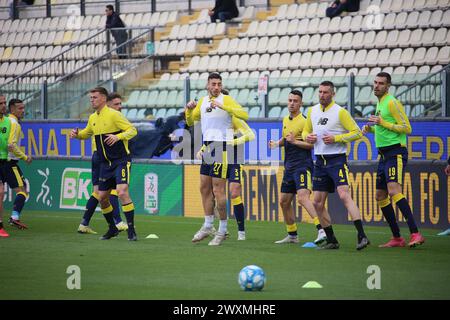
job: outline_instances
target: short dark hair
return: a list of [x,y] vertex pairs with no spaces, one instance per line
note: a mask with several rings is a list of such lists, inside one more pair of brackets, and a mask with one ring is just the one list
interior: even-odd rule
[[211,79],[218,79],[222,81],[222,78],[219,73],[210,73],[208,77],[208,82]]
[[300,98],[303,98],[303,95],[301,91],[296,89],[293,90],[289,93],[295,95],[302,97]]
[[320,84],[320,86],[327,86],[332,88],[333,90],[333,92],[335,87],[333,82],[329,81],[322,81]]
[[114,6],[112,5],[106,5],[106,7],[109,11],[110,10],[114,12]]
[[229,91],[228,90],[223,88],[221,91],[222,94],[225,95],[229,95]]
[[387,79],[387,83],[390,84],[391,84],[391,75],[389,73],[385,72],[380,72],[375,76],[378,77],[383,77]]
[[117,98],[122,99],[122,96],[119,94],[115,92],[110,93],[107,97],[107,101],[111,101]]
[[10,100],[8,104],[8,108],[10,112],[11,110],[11,109],[14,105],[19,103],[23,103],[23,101],[19,99],[15,98],[14,98]]
[[93,93],[97,92],[106,97],[108,97],[108,91],[103,87],[96,87],[92,89],[88,92],[91,93]]

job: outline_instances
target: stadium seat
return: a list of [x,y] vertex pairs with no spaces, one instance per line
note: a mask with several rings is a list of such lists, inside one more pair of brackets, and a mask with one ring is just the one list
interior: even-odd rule
[[[437,47],[432,47],[428,48],[426,56],[426,62],[428,65],[432,65],[436,63],[437,60],[439,64],[438,58],[439,48]],[[444,46],[443,48],[445,48]]]
[[368,86],[366,86],[361,89],[360,90],[358,96],[355,95],[355,103],[359,105],[365,106],[370,104],[372,92],[372,88]]
[[442,10],[436,10],[432,12],[430,19],[430,26],[434,28],[438,28],[442,26],[443,24],[442,20],[443,16],[443,14]]
[[166,113],[167,109],[163,108],[160,108],[159,110],[158,108],[154,116],[155,119],[161,118],[165,118]]
[[321,61],[321,66],[324,68],[330,68],[334,65],[332,65],[333,56],[333,52],[331,51],[326,51],[323,55]]
[[363,18],[361,15],[355,15],[357,16],[353,16],[351,21],[350,24],[350,31],[355,32],[357,32],[361,30],[361,29]]
[[127,114],[127,118],[130,119],[135,119],[137,114],[137,109],[135,108],[131,108],[133,109],[129,109]]
[[147,109],[146,108],[143,108],[139,109],[139,110],[136,115],[135,118],[139,120],[145,119],[145,113]]
[[[445,65],[450,63],[450,46],[444,46],[446,47],[441,47],[437,56],[437,60],[439,64],[441,64]],[[429,55],[429,52],[428,53]]]
[[[414,52],[414,55],[409,62],[406,62],[406,61],[402,59],[403,60],[402,64],[405,65],[409,65],[413,64],[418,65],[423,65],[421,64],[425,63],[425,56],[427,51],[426,48],[420,47],[421,48],[417,48]],[[407,50],[406,48],[405,52]]]
[[170,116],[176,115],[176,113],[177,109],[175,108],[169,108],[166,110],[165,117],[166,118]]
[[[293,53],[300,51],[306,51],[309,39],[309,35],[302,36],[301,38],[297,35],[290,37],[287,44],[287,51]],[[279,45],[281,46],[281,42]],[[283,36],[282,39],[284,38]]]
[[[267,45],[267,52],[271,54],[276,53],[279,48],[278,46],[279,38],[278,36],[270,37]],[[285,50],[286,48],[286,52],[287,51],[287,47],[286,46]]]
[[414,83],[415,81],[416,75],[418,70],[417,66],[409,66],[405,71],[402,78],[402,82],[409,85]]
[[[432,39],[430,40],[433,42],[428,45],[443,46],[447,44],[447,28],[438,28],[440,29],[436,30],[434,34]],[[434,28],[429,30],[433,30],[434,32]],[[425,42],[424,45],[426,45]]]
[[356,33],[355,33],[352,40],[352,48],[355,49],[359,49],[363,48],[364,45],[365,33],[361,31]]
[[281,20],[286,18],[286,14],[288,6],[287,4],[282,4],[278,9],[275,15],[267,17],[268,20]]
[[324,73],[324,69],[315,69],[313,73],[311,78],[310,79],[310,84],[313,86],[318,86],[322,80]]
[[273,107],[269,109],[268,118],[279,118],[281,113],[281,107],[277,106]]
[[348,50],[356,47],[354,46],[353,45],[353,35],[355,35],[351,32],[348,32],[342,35],[339,33],[333,34],[331,39],[330,42],[330,49],[335,50],[341,49]]
[[288,25],[287,32],[288,35],[297,35],[298,29],[299,20],[297,19],[292,19],[294,20],[290,20]]
[[236,53],[240,54],[244,54],[248,52],[247,46],[248,48],[249,38],[247,37],[244,38],[242,38],[239,40],[237,48]]
[[409,65],[413,65],[411,64],[416,63],[413,59],[415,53],[413,48],[407,48],[403,50],[400,59],[400,64],[408,66]]
[[258,48],[258,44],[259,38],[257,37],[254,37],[250,38],[243,38],[238,44],[238,49],[236,49],[236,53],[239,49],[239,45],[240,45],[242,40],[244,39],[248,39],[248,42],[244,52],[243,50],[243,53],[254,54],[256,53]]
[[258,44],[256,52],[261,54],[267,52],[268,43],[269,39],[267,36],[262,36],[264,37],[260,37],[258,41]]
[[312,54],[309,66],[312,68],[317,68],[321,65],[322,53],[321,51],[317,51]]
[[364,50],[358,50],[355,55],[354,57],[353,64],[354,65],[357,67],[362,67],[367,65],[366,59],[367,57],[367,50],[363,49]]
[[260,111],[261,111],[259,107],[252,107],[249,111],[249,118],[258,118],[260,115]]
[[321,42],[319,44],[318,50],[321,51],[328,51],[330,49],[331,35],[331,34],[326,33],[328,34],[323,34],[321,38]]

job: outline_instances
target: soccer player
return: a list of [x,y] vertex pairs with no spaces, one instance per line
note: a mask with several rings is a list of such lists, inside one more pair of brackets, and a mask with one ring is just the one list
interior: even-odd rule
[[369,124],[363,127],[363,133],[373,132],[375,135],[375,143],[380,155],[380,159],[377,172],[376,193],[376,199],[392,232],[393,236],[387,243],[380,245],[380,247],[405,247],[405,240],[401,237],[399,227],[396,220],[392,203],[396,204],[407,221],[411,236],[408,246],[413,247],[424,243],[425,239],[419,232],[410,207],[408,202],[402,192],[402,186],[404,174],[404,169],[407,163],[408,153],[406,147],[407,134],[411,133],[412,129],[403,107],[401,103],[393,96],[389,92],[389,88],[391,84],[391,75],[385,72],[381,72],[376,75],[373,86],[374,92],[378,99],[376,110],[376,115],[369,116]]
[[[10,167],[8,163],[9,149],[10,147],[12,151],[17,150],[17,141],[15,141],[15,132],[17,123],[13,122],[10,118],[5,116],[6,112],[6,99],[4,95],[0,95],[0,161],[0,200],[0,237],[9,237],[9,235],[4,228],[3,223],[3,210],[4,188],[4,183],[7,182],[7,177],[9,174],[9,169]],[[20,154],[14,153],[18,157],[20,157]]]
[[[77,232],[81,234],[98,234],[89,225],[91,219],[99,202],[99,194],[98,190],[100,169],[100,161],[98,155],[94,137],[93,136],[92,141],[93,152],[91,162],[93,192],[86,205],[85,213],[79,226]],[[128,229],[128,225],[123,222],[120,216],[119,201],[116,189],[112,189],[110,195],[110,202],[113,208],[112,212],[115,225],[119,231],[124,231]],[[107,106],[119,111],[121,110],[121,96],[116,93],[109,93],[107,100]]]
[[122,99],[121,95],[115,92],[113,92],[109,94],[107,98],[107,106],[118,111],[121,112],[122,108]]
[[282,138],[277,141],[269,140],[269,147],[272,149],[279,147],[284,147],[284,165],[285,169],[281,187],[281,192],[280,205],[282,209],[288,235],[281,240],[275,242],[276,244],[293,243],[298,243],[297,227],[292,202],[295,194],[296,195],[298,204],[303,206],[314,221],[318,231],[318,235],[314,243],[318,244],[323,242],[326,238],[325,233],[321,226],[314,206],[310,198],[312,187],[311,177],[313,169],[313,164],[311,150],[314,146],[304,141],[301,136],[305,123],[305,119],[300,111],[302,104],[302,93],[298,90],[294,90],[289,93],[288,100],[288,105],[289,115],[283,118],[283,123]]
[[316,156],[313,178],[314,204],[322,226],[327,236],[327,242],[320,248],[327,249],[338,249],[339,245],[332,228],[331,219],[325,207],[325,202],[329,193],[338,192],[339,197],[348,211],[357,230],[357,250],[363,249],[370,243],[365,234],[362,224],[360,211],[351,197],[348,181],[347,148],[347,143],[359,139],[362,135],[361,131],[347,110],[336,104],[333,98],[335,94],[334,85],[331,81],[323,81],[319,86],[319,103],[308,110],[307,120],[302,135],[305,141],[314,145],[314,152]]
[[[231,195],[231,201],[235,218],[238,226],[238,236],[237,240],[241,241],[246,240],[245,223],[245,215],[244,206],[242,200],[242,188],[241,184],[242,174],[242,165],[244,162],[244,151],[243,146],[245,143],[254,139],[255,135],[246,122],[233,116],[232,119],[232,124],[235,135],[234,139],[228,144],[233,146],[234,157],[234,161],[232,164],[228,164],[228,168],[227,179],[229,183],[229,191]],[[207,186],[204,186],[203,191],[212,194],[212,177],[206,176],[203,181],[205,182],[209,180],[210,189],[206,190]],[[207,147],[204,144],[201,149],[197,154],[197,159],[202,160],[203,154]]]
[[[227,231],[226,192],[226,185],[228,170],[227,142],[233,140],[232,116],[245,120],[249,118],[247,112],[228,95],[222,94],[222,77],[217,73],[211,73],[208,77],[207,86],[208,96],[202,97],[197,103],[194,101],[189,102],[186,107],[186,122],[188,126],[192,126],[195,121],[201,121],[201,128],[204,142],[206,149],[203,155],[203,162],[200,169],[200,186],[205,216],[205,223],[192,239],[193,242],[201,241],[210,235],[214,234],[213,224],[214,218],[214,197],[216,200],[217,208],[220,216],[219,229],[214,238],[207,244],[213,246],[220,245],[225,239]],[[212,185],[213,193],[210,192],[211,183],[208,177],[212,177]]]
[[10,121],[15,124],[14,139],[15,143],[9,145],[9,154],[8,156],[9,160],[7,164],[4,168],[4,173],[6,181],[11,189],[13,189],[16,195],[11,216],[9,220],[9,224],[18,228],[19,229],[27,229],[27,227],[24,223],[20,221],[20,215],[28,195],[25,182],[23,177],[23,173],[18,165],[19,158],[23,160],[29,165],[32,161],[31,156],[27,156],[20,148],[20,142],[22,133],[20,121],[24,117],[25,111],[25,106],[22,100],[18,99],[11,99],[8,104],[9,116]]
[[76,128],[71,131],[70,138],[87,139],[94,135],[96,145],[98,149],[98,156],[100,164],[99,179],[99,200],[102,211],[109,226],[108,231],[103,235],[102,240],[107,240],[118,235],[119,231],[115,224],[112,213],[113,209],[109,200],[110,194],[112,189],[117,189],[118,194],[128,225],[128,240],[132,241],[136,241],[137,237],[134,226],[134,206],[129,194],[129,181],[131,164],[130,159],[130,152],[128,148],[128,141],[137,134],[136,128],[119,112],[113,109],[109,108],[106,104],[108,93],[103,87],[98,87],[90,90],[90,101],[95,111],[89,118],[86,128],[80,131]]

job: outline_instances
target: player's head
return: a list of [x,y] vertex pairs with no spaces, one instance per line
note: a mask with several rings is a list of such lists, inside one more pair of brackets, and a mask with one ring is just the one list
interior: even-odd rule
[[8,104],[9,113],[13,114],[15,116],[19,119],[21,119],[24,117],[25,111],[25,106],[22,100],[18,99],[11,99]]
[[389,73],[385,72],[379,72],[375,77],[373,84],[373,88],[375,96],[380,97],[384,96],[389,90],[389,88],[391,84],[391,76]]
[[122,96],[115,92],[113,92],[109,94],[107,98],[107,103],[108,107],[112,108],[120,112],[122,108]]
[[2,115],[6,114],[6,97],[4,95],[0,94],[0,114]]
[[217,73],[210,73],[208,77],[207,87],[208,93],[211,97],[215,97],[219,96],[222,90],[222,77]]
[[324,81],[320,83],[319,88],[319,101],[322,106],[328,106],[331,102],[332,101],[335,94],[335,88],[333,82],[329,81]]
[[222,87],[221,93],[224,95],[229,95],[229,91],[227,89],[223,88]]
[[106,5],[106,7],[105,12],[107,16],[111,16],[114,12],[114,8],[113,5]]
[[293,90],[289,93],[288,98],[288,109],[290,114],[298,114],[299,111],[301,106],[302,106],[302,92],[298,90]]
[[102,87],[98,87],[94,88],[89,91],[90,102],[92,106],[96,111],[104,106],[105,106],[107,99],[108,93],[106,89]]

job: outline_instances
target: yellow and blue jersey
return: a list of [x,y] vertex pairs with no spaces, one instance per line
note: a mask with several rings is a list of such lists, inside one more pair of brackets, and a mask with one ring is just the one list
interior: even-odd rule
[[[100,160],[110,162],[117,160],[123,160],[127,159],[130,152],[128,146],[128,141],[138,134],[136,129],[120,112],[105,106],[101,110],[90,115],[86,128],[82,130],[77,134],[79,139],[86,139],[94,135],[96,149],[97,149]],[[113,134],[118,137],[119,141],[112,146],[108,146],[104,141],[109,134]]]
[[311,150],[302,148],[293,144],[289,143],[286,138],[289,133],[293,134],[296,140],[302,140],[302,132],[304,127],[306,123],[306,120],[300,112],[297,116],[293,118],[289,115],[283,118],[283,126],[282,135],[284,139],[284,164],[286,169],[288,170],[303,166],[306,160],[312,161],[312,157]]

